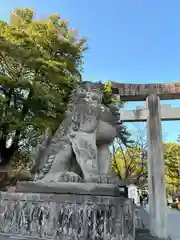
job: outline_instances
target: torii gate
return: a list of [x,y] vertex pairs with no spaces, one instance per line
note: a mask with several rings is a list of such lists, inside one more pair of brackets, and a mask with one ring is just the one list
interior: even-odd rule
[[180,120],[180,108],[175,108],[160,106],[160,100],[180,99],[180,83],[160,84],[123,84],[112,82],[111,84],[112,90],[114,94],[119,94],[122,101],[146,101],[146,109],[139,108],[134,111],[126,111],[122,112],[120,117],[122,121],[126,122],[143,121],[147,121],[148,150],[148,179],[149,201],[149,215],[150,231],[152,235],[161,238],[167,238],[167,209],[166,196],[165,185],[164,162],[163,156],[162,135],[161,119],[164,120]]

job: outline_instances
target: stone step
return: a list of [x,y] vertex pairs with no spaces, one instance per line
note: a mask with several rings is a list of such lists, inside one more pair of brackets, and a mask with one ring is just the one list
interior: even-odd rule
[[[148,229],[136,229],[136,235],[135,240],[159,240],[159,238],[153,237],[150,233]],[[160,239],[163,240],[173,240],[170,238],[166,239]]]
[[156,238],[152,236],[151,235],[148,229],[136,229],[136,236],[135,240],[156,240]]

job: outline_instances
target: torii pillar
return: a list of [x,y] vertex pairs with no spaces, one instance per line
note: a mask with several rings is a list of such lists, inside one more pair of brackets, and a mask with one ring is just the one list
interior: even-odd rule
[[167,209],[166,198],[165,183],[164,162],[163,151],[162,138],[161,115],[160,101],[159,97],[155,94],[154,94],[147,97],[146,101],[147,111],[147,122],[148,144],[148,180],[149,202],[149,217],[150,231],[152,235],[157,237],[167,239]]
[[163,238],[162,237],[166,238],[167,214],[166,198],[165,191],[164,172],[163,151],[162,144],[162,140],[161,121],[169,121],[180,120],[180,107],[172,107],[168,104],[160,105],[160,100],[157,94],[151,95],[150,94],[145,97],[146,103],[146,107],[138,107],[134,110],[121,110],[121,120],[124,122],[147,122],[148,148],[148,164],[149,194],[150,202],[149,200],[150,210],[149,219],[151,232],[154,236]]

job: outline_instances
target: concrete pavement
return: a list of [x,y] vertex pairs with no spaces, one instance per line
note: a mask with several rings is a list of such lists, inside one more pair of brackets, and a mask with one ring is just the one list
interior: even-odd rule
[[[180,240],[180,211],[179,211],[175,209],[168,208],[167,213],[167,228],[168,234],[172,240]],[[147,212],[148,210],[148,205],[146,208]]]
[[172,239],[173,240],[180,240],[180,211],[179,211],[175,209],[168,209],[168,220],[167,218],[168,224],[168,232],[170,236]]

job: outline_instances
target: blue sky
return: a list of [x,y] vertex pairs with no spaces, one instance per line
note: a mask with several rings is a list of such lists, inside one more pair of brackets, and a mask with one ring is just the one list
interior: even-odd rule
[[[85,80],[97,81],[101,80],[104,81],[109,80],[127,83],[139,83],[168,82],[180,81],[180,1],[176,0],[150,0],[103,0],[53,0],[49,1],[41,0],[0,0],[0,18],[4,20],[8,20],[8,15],[10,11],[17,7],[34,7],[38,18],[45,17],[49,14],[58,13],[64,18],[69,21],[71,26],[79,30],[80,34],[86,36],[88,39],[89,50],[85,53],[84,76]],[[176,122],[163,122],[163,133],[166,137],[166,141],[175,141],[180,131],[180,121]],[[180,106],[180,100],[174,101],[163,101],[163,104],[170,103],[174,106]],[[132,109],[139,105],[144,103],[131,103],[125,108]],[[135,129],[134,124],[130,124],[131,129]],[[136,126],[144,126],[144,124],[136,124]]]

